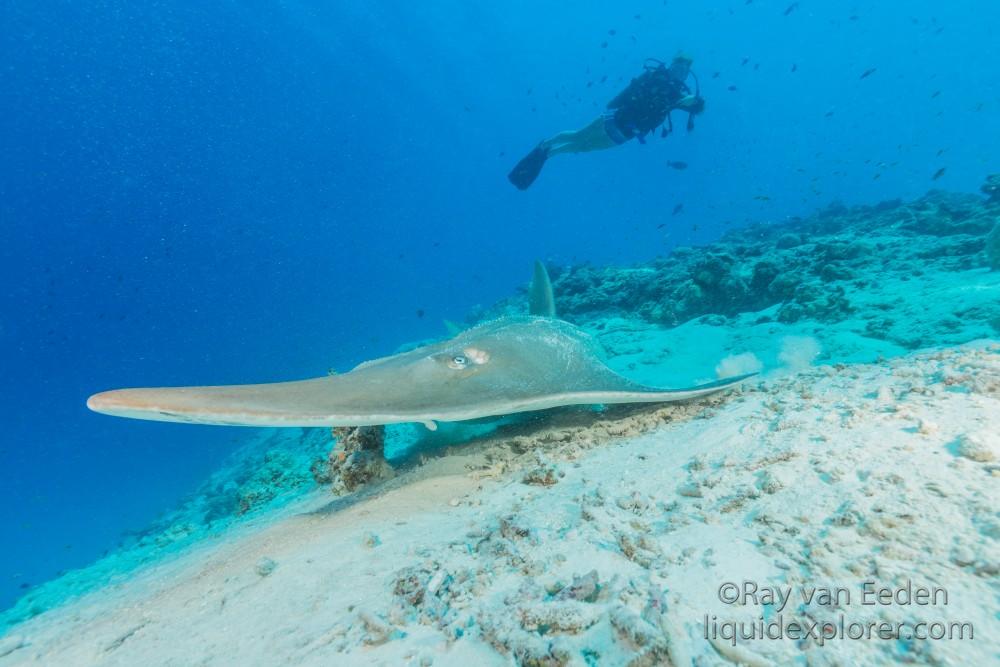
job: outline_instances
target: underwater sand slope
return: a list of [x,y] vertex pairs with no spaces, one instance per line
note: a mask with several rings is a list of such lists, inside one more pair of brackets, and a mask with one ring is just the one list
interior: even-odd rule
[[[551,427],[465,456],[444,457],[404,484],[356,501],[345,498],[322,510],[329,497],[316,496],[300,509],[320,509],[234,533],[218,545],[203,545],[177,561],[143,571],[130,582],[97,592],[24,623],[0,641],[0,665],[39,664],[296,664],[502,665],[519,662],[625,664],[691,664],[696,660],[761,665],[837,660],[844,664],[990,664],[1000,650],[1000,627],[995,606],[1000,568],[997,474],[1000,466],[1000,346],[994,343],[913,354],[887,364],[814,368],[798,375],[755,383],[729,399],[639,411],[586,428]],[[907,583],[947,589],[948,606],[891,605],[873,608],[854,603],[835,608],[793,599],[782,614],[803,621],[884,619],[894,622],[957,620],[973,624],[976,640],[928,641],[764,641],[732,645],[704,637],[704,614],[723,620],[754,620],[762,608],[726,606],[717,597],[721,583],[745,580],[773,586],[842,586],[857,594],[866,578],[895,589]]]

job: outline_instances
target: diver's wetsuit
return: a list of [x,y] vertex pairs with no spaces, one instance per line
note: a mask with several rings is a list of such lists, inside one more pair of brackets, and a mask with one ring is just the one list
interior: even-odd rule
[[692,94],[687,84],[674,78],[665,67],[649,68],[640,76],[632,80],[629,86],[608,103],[608,110],[605,114],[605,129],[612,140],[620,144],[636,136],[642,144],[646,135],[662,125],[669,117],[669,113],[683,97]]
[[[672,127],[669,114],[689,95],[701,105],[696,108],[689,104],[682,106],[689,113],[688,130],[693,129],[692,117],[703,109],[704,102],[699,95],[691,96],[691,90],[679,76],[675,76],[673,64],[670,68],[659,61],[651,59],[656,65],[646,64],[644,72],[608,103],[606,111],[585,128],[575,131],[563,132],[541,143],[517,163],[508,175],[508,179],[519,189],[525,190],[534,182],[549,157],[560,152],[583,152],[614,147],[636,137],[643,144],[647,135],[666,123],[665,136]],[[685,77],[690,70],[689,65],[683,69]]]

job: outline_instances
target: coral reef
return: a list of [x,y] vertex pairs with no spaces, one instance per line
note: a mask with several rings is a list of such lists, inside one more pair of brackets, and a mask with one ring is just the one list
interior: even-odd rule
[[339,494],[348,493],[374,480],[387,479],[393,475],[393,470],[384,457],[385,433],[385,426],[364,426],[360,427],[338,427],[331,430],[336,444],[325,458],[317,460],[310,467],[314,480],[321,485],[329,485],[333,492]]
[[[308,485],[310,479],[301,468],[299,458],[286,449],[277,449],[266,452],[258,465],[252,468],[246,478],[232,489],[235,506],[235,514],[239,516],[258,509],[271,503],[280,495],[290,490]],[[231,509],[224,506],[225,511]]]
[[[195,526],[226,522],[271,506],[276,502],[291,499],[293,490],[304,491],[312,489],[312,478],[307,467],[302,467],[324,443],[321,433],[307,429],[296,429],[289,433],[268,432],[265,437],[236,452],[222,469],[212,476],[208,482],[191,495],[179,512],[187,517],[187,521]],[[152,535],[162,532],[162,521],[145,531]],[[177,521],[167,516],[166,521],[174,525]]]
[[[1000,215],[1000,205],[995,196],[986,201],[974,195],[933,191],[913,202],[889,201],[873,206],[833,206],[807,218],[753,225],[732,231],[708,247],[678,247],[668,256],[640,266],[626,268],[579,265],[559,272],[553,286],[560,315],[585,326],[610,317],[638,317],[650,323],[671,327],[704,316],[731,318],[743,312],[768,311],[762,317],[790,325],[805,320],[826,324],[864,319],[871,337],[887,339],[910,350],[936,342],[961,343],[962,337],[942,338],[939,334],[955,328],[954,318],[985,323],[1000,322],[1000,309],[988,305],[965,312],[942,311],[921,326],[919,336],[892,321],[895,301],[915,299],[916,282],[973,270],[983,265],[984,250],[987,263],[995,267],[1000,260],[1000,232],[990,233]],[[500,303],[481,317],[525,311],[523,296]],[[886,300],[872,300],[871,294],[885,295]],[[884,286],[890,284],[897,290],[891,294]]]

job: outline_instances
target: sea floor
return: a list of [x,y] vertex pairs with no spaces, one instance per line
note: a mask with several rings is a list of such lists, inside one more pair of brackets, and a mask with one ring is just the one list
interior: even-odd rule
[[[173,665],[216,664],[361,664],[410,665],[527,664],[991,664],[1000,652],[1000,622],[991,603],[1000,592],[1000,343],[981,341],[967,345],[917,352],[874,364],[839,364],[773,372],[726,396],[684,405],[590,413],[569,411],[480,440],[360,494],[335,499],[319,491],[169,559],[16,626],[0,642],[0,665],[32,664]],[[970,623],[974,639],[924,640],[823,638],[726,641],[728,624],[761,618],[802,623]],[[863,586],[893,590],[938,589],[936,604],[865,604]],[[759,595],[727,605],[728,585],[791,592],[782,610]],[[804,597],[810,589],[842,591],[838,600]]]
[[[880,664],[985,665],[1000,662],[1000,274],[990,263],[1000,261],[1000,201],[937,192],[913,202],[826,211],[802,220],[735,231],[709,247],[684,250],[641,267],[574,267],[557,274],[554,286],[560,315],[596,335],[614,368],[638,381],[676,387],[754,369],[762,374],[735,391],[683,405],[563,409],[494,423],[390,428],[385,450],[402,472],[349,495],[335,496],[313,474],[333,444],[325,429],[264,430],[178,508],[99,562],[32,589],[0,618],[0,665],[280,665],[284,664],[479,665],[803,665]],[[523,295],[473,315],[469,322],[525,311]],[[777,633],[782,637],[730,640],[733,631]],[[948,639],[914,639],[907,633],[916,630],[951,633]],[[888,639],[877,636],[883,622],[893,628]],[[793,621],[805,635],[788,637]]]

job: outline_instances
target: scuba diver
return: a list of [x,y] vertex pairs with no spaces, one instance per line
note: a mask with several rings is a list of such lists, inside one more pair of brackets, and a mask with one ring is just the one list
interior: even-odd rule
[[[520,190],[525,190],[534,182],[548,158],[559,153],[576,153],[613,148],[635,137],[643,144],[647,135],[663,125],[661,136],[665,137],[673,130],[670,112],[676,109],[688,112],[687,131],[693,130],[693,117],[703,112],[705,103],[700,94],[697,78],[691,70],[692,59],[685,55],[677,55],[669,66],[656,59],[647,59],[644,64],[644,72],[608,103],[606,111],[586,127],[579,130],[562,132],[542,142],[520,161],[508,175],[508,179]],[[689,76],[694,78],[696,90],[693,94],[686,82]]]

